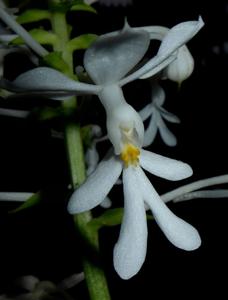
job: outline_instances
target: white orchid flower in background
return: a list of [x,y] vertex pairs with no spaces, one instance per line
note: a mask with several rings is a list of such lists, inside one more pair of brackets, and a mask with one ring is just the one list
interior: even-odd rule
[[62,280],[59,284],[55,284],[54,282],[45,280],[40,280],[36,277],[32,275],[28,275],[22,276],[16,279],[14,283],[14,287],[20,288],[20,290],[24,290],[24,292],[13,296],[9,296],[5,294],[0,295],[0,300],[36,300],[55,299],[64,300],[62,299],[74,300],[69,295],[65,293],[65,290],[69,289],[77,285],[84,280],[84,273],[83,272],[79,273],[76,273]]
[[171,146],[176,146],[177,140],[173,133],[169,130],[163,119],[169,122],[174,123],[180,123],[180,119],[175,115],[169,112],[162,107],[164,103],[165,99],[165,93],[162,87],[155,83],[152,87],[152,101],[142,109],[139,113],[143,121],[144,121],[150,118],[148,126],[145,131],[144,138],[143,146],[146,147],[152,144],[158,132],[159,132],[162,139],[166,145]]

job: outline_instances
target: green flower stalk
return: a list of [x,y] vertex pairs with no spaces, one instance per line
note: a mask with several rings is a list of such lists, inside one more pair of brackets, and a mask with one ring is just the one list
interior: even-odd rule
[[[80,133],[80,125],[75,123],[69,122],[71,123],[66,124],[65,131],[65,138],[67,151],[69,162],[72,184],[74,188],[84,182],[86,176],[85,169],[84,155],[82,141]],[[100,266],[96,265],[86,257],[84,257],[83,262],[85,278],[87,283],[89,293],[91,300],[107,300],[111,299],[110,297],[106,279],[103,271]],[[72,53],[66,50],[65,46],[69,39],[68,29],[66,21],[66,16],[64,12],[55,11],[51,15],[51,22],[53,31],[58,37],[59,42],[54,49],[56,51],[61,51],[63,58],[70,68],[70,73],[66,74],[70,77],[73,77],[73,62]],[[88,224],[92,219],[91,211],[88,211],[83,213],[75,215],[74,218],[75,225],[82,237],[89,246],[98,253],[99,251],[98,231],[92,229]],[[65,108],[77,108],[77,102],[75,96],[69,101],[64,101],[62,105]],[[52,4],[56,4],[60,1],[53,0],[55,1],[48,1]]]

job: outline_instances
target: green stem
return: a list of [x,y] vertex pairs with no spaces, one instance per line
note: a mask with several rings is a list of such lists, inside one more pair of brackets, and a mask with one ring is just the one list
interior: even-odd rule
[[[85,179],[85,171],[84,154],[80,131],[80,126],[75,123],[71,122],[66,124],[65,131],[65,138],[71,176],[72,184],[74,188],[83,183]],[[102,269],[100,266],[99,262],[94,263],[89,257],[84,257],[83,262],[84,271],[89,293],[91,300],[111,300],[106,279],[106,278]],[[63,54],[63,58],[67,63],[70,66],[71,74],[66,74],[71,78],[73,75],[73,63],[72,54],[67,52],[65,45],[69,41],[68,29],[64,12],[54,11],[51,19],[53,31],[59,36],[59,42],[54,51],[61,51]],[[85,242],[89,247],[89,248],[98,253],[99,247],[98,231],[94,231],[88,226],[88,222],[92,219],[92,215],[90,211],[75,215],[74,216],[74,222],[77,229]],[[70,107],[77,108],[77,99],[73,98],[63,102],[63,107],[66,109]],[[57,4],[59,0],[50,0],[51,4]]]

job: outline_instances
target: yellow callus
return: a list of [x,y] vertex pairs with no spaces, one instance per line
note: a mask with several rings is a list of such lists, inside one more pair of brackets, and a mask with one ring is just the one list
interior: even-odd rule
[[134,165],[134,166],[138,165],[139,161],[140,150],[138,148],[131,144],[126,144],[123,149],[120,155],[121,160],[124,162],[126,168],[127,167],[130,165]]

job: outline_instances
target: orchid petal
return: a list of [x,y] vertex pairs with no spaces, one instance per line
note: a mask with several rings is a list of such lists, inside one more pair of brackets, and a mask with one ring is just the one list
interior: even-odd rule
[[136,169],[133,167],[129,167],[123,170],[123,175],[124,197],[125,202],[124,209],[124,215],[121,227],[120,235],[118,241],[115,246],[114,251],[114,265],[115,269],[119,275],[123,279],[128,279],[135,275],[140,269],[145,259],[147,246],[147,226],[145,210],[144,205],[141,194],[138,188],[138,181]]
[[170,131],[161,117],[160,114],[158,114],[157,119],[157,124],[161,137],[165,144],[172,147],[177,145],[177,140],[174,134]]
[[153,84],[152,89],[152,101],[155,106],[159,106],[159,107],[163,105],[165,100],[165,92],[163,88],[159,85],[157,84]]
[[73,95],[83,93],[96,94],[101,88],[94,85],[77,82],[69,78],[58,71],[47,67],[39,67],[32,70],[26,72],[18,76],[12,83],[8,82],[8,88],[13,91],[20,92],[26,92],[30,91],[36,93],[43,93],[48,94],[48,92],[53,93],[60,93],[64,94]]
[[159,110],[162,117],[169,122],[174,123],[179,123],[181,122],[179,118],[179,117],[174,114],[169,112],[165,109],[163,107],[159,107]]
[[157,55],[150,60],[141,68],[132,74],[124,78],[120,83],[121,86],[134,80],[139,78],[143,79],[151,77],[163,69],[176,58],[177,52],[174,56],[174,54],[177,50],[186,43],[201,29],[204,24],[200,17],[198,21],[194,21],[184,22],[177,25],[170,29],[164,38],[158,51]]
[[177,160],[168,158],[145,150],[141,149],[140,161],[140,165],[146,170],[152,174],[164,178],[168,180],[174,181],[184,179],[192,175],[193,172],[190,166],[187,164]]
[[187,251],[191,251],[197,249],[201,244],[201,239],[198,232],[194,227],[172,213],[162,200],[153,187],[148,179],[144,173],[142,169],[138,168],[137,170],[140,183],[140,187],[143,193],[144,200],[148,205],[152,211],[154,217],[157,223],[169,241],[174,245],[179,248]]
[[144,138],[143,146],[146,147],[152,144],[156,136],[158,129],[157,125],[156,114],[153,114],[149,123],[149,125],[145,131]]
[[[164,71],[165,78],[175,81],[179,83],[188,78],[191,74],[193,70],[194,66],[194,61],[192,56],[186,45],[182,45],[179,49],[178,48],[177,59],[170,63]],[[160,26],[149,26],[145,27],[141,27],[141,28],[149,33],[151,41],[152,40],[157,40],[162,41],[163,39],[170,29],[166,27]]]
[[144,121],[149,118],[152,114],[153,113],[153,109],[154,109],[151,103],[147,105],[139,111],[139,114],[143,121]]
[[161,56],[166,56],[168,52],[169,53],[175,51],[180,47],[186,43],[195,35],[196,35],[199,30],[203,27],[204,23],[201,17],[200,16],[198,21],[193,21],[183,22],[179,24],[178,24],[170,29],[167,34],[164,38],[158,51],[158,55]]
[[122,163],[116,157],[112,157],[108,159],[105,159],[99,163],[96,169],[79,188],[75,190],[70,199],[68,205],[68,212],[71,214],[83,212],[91,209],[100,204],[105,198],[117,180],[121,173],[122,169]]
[[98,84],[113,83],[118,81],[125,75],[141,60],[145,53],[149,45],[149,36],[147,32],[142,30],[133,30],[126,24],[122,31],[118,32],[109,33],[101,36],[86,50],[84,58],[84,66],[88,73],[94,81],[94,82]]

